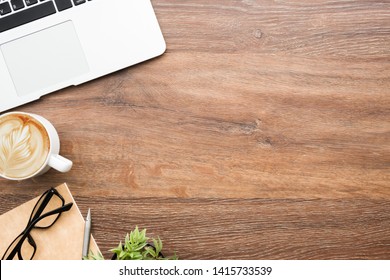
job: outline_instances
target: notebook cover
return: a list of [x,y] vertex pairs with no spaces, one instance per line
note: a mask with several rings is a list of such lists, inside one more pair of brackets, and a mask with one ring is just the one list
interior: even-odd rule
[[[65,200],[65,203],[74,202],[72,207],[68,212],[63,212],[54,225],[47,229],[32,229],[31,234],[37,245],[37,249],[33,260],[78,260],[82,259],[82,250],[85,221],[66,184],[55,187]],[[5,251],[13,240],[25,229],[32,210],[40,196],[39,196],[19,206],[0,216],[0,259]],[[93,237],[91,236],[89,249],[96,254],[99,249]]]

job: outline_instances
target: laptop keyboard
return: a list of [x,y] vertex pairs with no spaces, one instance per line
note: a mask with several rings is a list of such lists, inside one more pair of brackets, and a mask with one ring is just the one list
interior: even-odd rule
[[88,1],[86,0],[18,0],[0,0],[0,33],[5,31],[28,23],[42,18],[68,9],[85,3]]

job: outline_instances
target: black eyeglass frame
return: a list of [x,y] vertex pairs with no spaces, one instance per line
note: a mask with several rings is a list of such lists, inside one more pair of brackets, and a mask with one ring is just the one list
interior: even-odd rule
[[[65,200],[57,190],[53,188],[51,188],[41,195],[41,196],[36,203],[32,211],[28,222],[26,227],[11,243],[7,249],[2,257],[2,261],[7,256],[7,260],[12,260],[17,253],[19,260],[24,260],[22,256],[21,251],[22,246],[26,239],[29,243],[34,249],[33,253],[30,260],[34,257],[37,247],[35,242],[30,233],[32,229],[43,229],[51,227],[58,220],[62,213],[70,210],[73,205],[73,202],[65,204]],[[48,204],[55,194],[62,202],[62,206],[52,210],[42,215],[41,215],[45,208]],[[47,217],[58,214],[58,215],[50,225],[42,227],[35,225]],[[19,238],[19,240],[11,252],[7,255],[8,251],[9,251],[12,246]],[[43,199],[42,203],[39,202]],[[39,208],[36,210],[37,206]]]

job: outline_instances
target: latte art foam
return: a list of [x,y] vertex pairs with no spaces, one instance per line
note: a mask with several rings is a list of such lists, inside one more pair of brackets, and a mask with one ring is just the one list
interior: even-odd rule
[[24,178],[34,174],[45,164],[50,147],[49,142],[49,138],[46,131],[41,124],[28,115],[16,114],[14,115],[8,115],[0,118],[0,173],[5,176],[11,178]]

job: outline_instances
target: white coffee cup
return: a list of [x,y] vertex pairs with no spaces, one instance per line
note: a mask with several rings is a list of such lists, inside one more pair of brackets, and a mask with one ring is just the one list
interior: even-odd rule
[[68,172],[72,166],[72,161],[59,155],[60,147],[60,142],[58,134],[53,125],[46,119],[41,116],[34,114],[22,112],[10,112],[0,116],[0,177],[12,180],[24,180],[38,176],[46,172],[51,168],[53,168],[61,172]]

